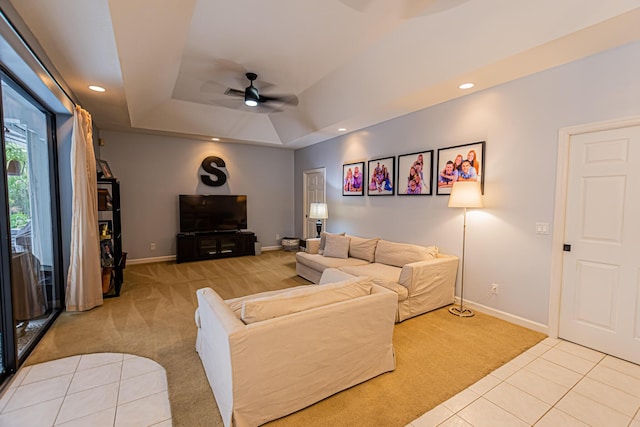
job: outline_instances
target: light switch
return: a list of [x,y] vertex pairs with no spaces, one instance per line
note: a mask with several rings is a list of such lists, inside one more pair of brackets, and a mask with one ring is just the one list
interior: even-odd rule
[[536,223],[536,234],[542,234],[546,235],[549,234],[549,223]]

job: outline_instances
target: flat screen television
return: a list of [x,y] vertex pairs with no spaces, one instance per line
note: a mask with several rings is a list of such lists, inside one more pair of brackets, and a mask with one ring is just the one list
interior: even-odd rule
[[191,232],[232,231],[247,228],[247,195],[179,195],[180,232],[186,233]]

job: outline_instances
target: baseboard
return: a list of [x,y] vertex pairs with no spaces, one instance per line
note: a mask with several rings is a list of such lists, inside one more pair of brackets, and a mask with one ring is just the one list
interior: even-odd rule
[[[164,256],[148,258],[131,259],[127,259],[127,264],[131,265],[151,263],[171,261],[175,261],[176,257],[175,255],[171,255],[167,256]],[[282,246],[270,246],[268,247],[262,247],[262,251],[282,250]]]
[[127,259],[126,263],[130,265],[141,264],[161,262],[171,261],[175,261],[176,257],[175,255],[170,255],[168,256],[163,256],[150,258],[128,259]]
[[[471,301],[465,300],[465,306],[471,309],[518,325],[548,335],[548,326],[505,312],[480,304],[475,303]],[[455,296],[455,304],[459,304],[459,298]]]

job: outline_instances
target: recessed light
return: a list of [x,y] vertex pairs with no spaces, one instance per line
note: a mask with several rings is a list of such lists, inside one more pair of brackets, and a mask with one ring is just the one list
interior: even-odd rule
[[473,87],[474,87],[474,83],[470,83],[464,83],[460,85],[459,84],[459,88],[464,90],[465,89],[469,89]]
[[344,132],[348,129],[344,128],[338,128],[338,131],[343,132]]
[[213,141],[220,141],[220,138],[214,137],[210,139]]
[[98,86],[94,85],[90,85],[89,88],[90,89],[97,92],[105,92],[106,90],[105,88]]

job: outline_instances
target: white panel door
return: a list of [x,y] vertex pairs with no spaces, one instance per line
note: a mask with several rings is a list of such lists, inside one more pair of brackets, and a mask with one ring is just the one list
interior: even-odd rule
[[570,251],[564,252],[559,337],[640,364],[640,126],[617,129],[571,136],[565,232],[565,243],[572,246]]
[[[310,219],[309,217],[310,203],[325,203],[325,194],[326,188],[325,175],[326,171],[325,168],[304,171],[304,201],[305,205],[303,210],[304,214],[304,222],[305,226],[303,232],[303,239],[316,237],[316,219]],[[323,231],[324,229],[326,220],[323,220]]]

